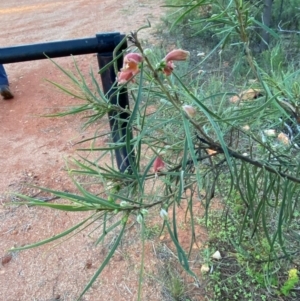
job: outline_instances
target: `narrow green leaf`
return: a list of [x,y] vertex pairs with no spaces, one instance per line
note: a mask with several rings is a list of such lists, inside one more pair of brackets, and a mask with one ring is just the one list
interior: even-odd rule
[[121,224],[121,220],[119,220],[119,221],[110,226],[111,227],[105,228],[104,226],[103,231],[104,231],[102,235],[98,238],[95,244],[96,246],[104,239],[106,235]]
[[167,226],[167,228],[172,240],[176,247],[178,256],[178,259],[180,263],[184,268],[191,276],[196,277],[195,275],[190,269],[189,265],[188,260],[184,251],[180,245],[178,241],[175,237],[174,234],[171,229],[168,221],[165,221],[165,223]]
[[126,225],[126,223],[124,223],[122,228],[116,240],[108,254],[102,263],[99,268],[94,275],[90,280],[78,298],[77,301],[81,301],[80,300],[85,293],[87,292],[98,277],[106,266],[112,257],[116,250],[123,236]]
[[195,149],[194,144],[192,140],[192,135],[190,131],[189,123],[186,117],[182,111],[183,126],[184,125],[185,132],[187,145],[185,145],[185,147],[188,146],[189,150],[189,152],[193,161],[194,166],[196,173],[197,183],[200,190],[202,186],[202,179],[198,165],[198,161],[195,153]]
[[252,22],[256,23],[258,25],[271,35],[276,39],[279,39],[279,35],[272,29],[268,27],[259,21],[254,18],[251,18]]
[[65,231],[64,231],[57,235],[53,236],[52,237],[38,242],[33,244],[28,245],[21,247],[13,248],[9,250],[13,251],[18,251],[32,248],[40,246],[46,244],[63,237],[67,235],[77,229],[84,224],[90,219],[94,217],[96,213],[94,213],[86,219],[72,227]]
[[[202,4],[205,3],[206,0],[200,0],[200,1],[196,3],[196,4],[192,6],[183,13],[175,20],[171,26],[170,31],[172,31],[175,26],[181,21],[182,21],[183,18],[196,8]],[[184,5],[180,6],[183,7],[187,7]],[[171,7],[169,6],[164,6],[167,7]]]

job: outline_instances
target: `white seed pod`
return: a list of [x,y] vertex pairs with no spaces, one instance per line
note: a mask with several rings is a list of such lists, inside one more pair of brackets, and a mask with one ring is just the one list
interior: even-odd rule
[[200,272],[201,270],[201,273],[205,274],[203,273],[208,273],[210,270],[209,266],[205,264],[204,263],[201,267]]
[[213,259],[220,260],[222,257],[219,251],[217,251],[211,256]]
[[272,129],[266,129],[268,130],[264,130],[264,134],[267,136],[271,137],[275,137],[276,135],[276,130]]

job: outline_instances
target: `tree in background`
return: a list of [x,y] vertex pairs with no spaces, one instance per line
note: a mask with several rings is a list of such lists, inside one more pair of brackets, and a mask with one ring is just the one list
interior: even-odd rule
[[[264,0],[264,5],[262,19],[263,24],[269,28],[271,26],[272,16],[272,10],[273,0]],[[264,29],[262,31],[262,38],[260,46],[260,51],[264,51],[264,50],[268,49],[268,45],[270,44],[270,32]]]

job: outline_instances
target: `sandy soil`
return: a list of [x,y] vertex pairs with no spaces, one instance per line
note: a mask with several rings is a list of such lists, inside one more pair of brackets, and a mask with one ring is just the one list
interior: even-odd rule
[[[0,191],[5,192],[11,184],[18,180],[20,176],[25,171],[34,170],[36,174],[51,174],[51,170],[57,171],[62,165],[62,157],[73,153],[72,143],[82,135],[78,121],[72,119],[45,119],[38,116],[72,104],[72,99],[61,94],[45,81],[45,79],[58,81],[64,77],[51,62],[46,60],[5,65],[15,97],[12,101],[0,101],[0,110],[1,132],[0,143],[2,150],[0,154],[0,164],[1,168],[0,181]],[[157,0],[149,1],[103,1],[99,0],[83,1],[73,1],[67,0],[55,2],[51,2],[44,0],[24,0],[20,1],[1,1],[0,8],[1,23],[0,38],[0,45],[8,46],[85,37],[93,37],[98,32],[116,32],[127,33],[145,24],[147,17],[154,26],[159,19],[162,11]],[[97,71],[97,61],[95,55],[87,55],[76,57],[82,71],[87,73],[91,66]],[[73,67],[72,58],[61,58],[56,61],[64,67],[69,69]],[[147,39],[153,39],[151,29],[143,32]]]
[[[38,192],[33,188],[29,188],[23,183],[31,183],[58,189],[73,190],[70,180],[64,169],[64,159],[74,155],[76,148],[74,144],[89,133],[83,131],[78,117],[54,118],[43,118],[39,115],[56,112],[66,106],[74,105],[74,99],[58,91],[44,79],[64,82],[64,78],[60,71],[48,60],[12,64],[5,65],[15,97],[12,101],[0,100],[0,122],[1,126],[0,147],[0,259],[0,300],[17,301],[75,300],[78,295],[108,252],[109,244],[107,248],[95,247],[93,238],[84,232],[55,248],[49,245],[27,251],[10,253],[6,251],[12,247],[35,242],[52,236],[79,222],[85,214],[80,213],[72,214],[30,207],[18,207],[8,208],[3,205],[14,200],[10,192],[21,192],[33,195]],[[11,0],[0,2],[0,45],[6,46],[94,36],[96,33],[116,31],[127,33],[145,24],[148,17],[154,28],[164,11],[161,7],[163,0],[106,0],[69,0],[49,2],[48,0]],[[136,300],[140,252],[140,244],[129,240],[124,243],[100,278],[82,300],[88,301],[107,300]],[[143,300],[163,300],[159,283],[149,276],[145,282]],[[154,275],[159,261],[153,242],[149,240],[146,244],[147,260],[145,267],[147,275]],[[76,57],[79,67],[85,75],[91,69],[98,70],[95,54]],[[63,68],[74,69],[72,57],[55,59]],[[153,28],[142,33],[142,37],[155,44],[155,31]],[[192,300],[202,300],[197,292]],[[134,237],[136,231],[134,226],[129,234]],[[189,279],[192,290],[196,286]],[[169,242],[168,238],[161,237],[162,241]],[[108,124],[103,124],[104,130]],[[200,263],[195,263],[196,268]]]

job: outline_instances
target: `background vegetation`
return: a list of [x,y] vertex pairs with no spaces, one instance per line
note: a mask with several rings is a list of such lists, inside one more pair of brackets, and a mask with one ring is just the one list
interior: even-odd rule
[[[117,233],[108,255],[82,293],[79,300],[101,273],[119,245],[126,231],[129,218],[134,218],[141,233],[141,247],[143,255],[145,239],[163,232],[171,237],[179,264],[195,279],[205,283],[207,300],[299,300],[299,234],[300,228],[299,187],[300,179],[299,156],[300,102],[299,43],[299,1],[265,1],[225,0],[167,1],[170,12],[160,30],[166,38],[161,49],[145,47],[139,42],[138,33],[128,34],[129,51],[139,53],[144,59],[138,63],[139,72],[134,81],[125,84],[130,96],[130,107],[122,108],[118,102],[111,104],[112,97],[121,97],[125,87],[116,82],[108,94],[102,91],[95,77],[91,74],[92,89],[79,71],[76,75],[62,69],[75,88],[67,89],[55,84],[71,95],[82,100],[83,104],[59,115],[85,113],[85,127],[95,123],[113,111],[121,140],[109,142],[106,147],[97,147],[98,133],[82,142],[91,142],[91,147],[81,149],[81,157],[68,163],[69,172],[78,191],[76,194],[41,188],[69,202],[43,203],[28,196],[20,196],[31,205],[46,206],[54,209],[76,211],[91,211],[91,216],[65,232],[35,245],[40,245],[79,231],[83,228],[92,227],[92,231],[100,230],[98,244],[111,232]],[[206,246],[198,251],[203,269],[202,276],[191,268],[189,261],[196,238],[196,223],[207,227],[209,238]],[[174,300],[192,300],[185,292],[184,286],[173,264],[164,269],[168,276],[168,296]],[[170,76],[164,75],[166,64],[165,55],[172,48],[190,49],[190,60],[178,62]],[[130,166],[125,172],[120,172],[114,162],[107,164],[101,158],[122,148],[128,151]],[[177,215],[179,208],[184,208],[190,229],[190,247],[186,249],[180,244]],[[142,301],[143,260],[141,256],[138,299]],[[203,207],[203,216],[195,216],[194,207],[200,202]],[[163,166],[156,168],[158,157]],[[101,219],[101,226],[94,224]],[[95,156],[84,156],[88,152]],[[107,66],[99,71],[106,72]]]

